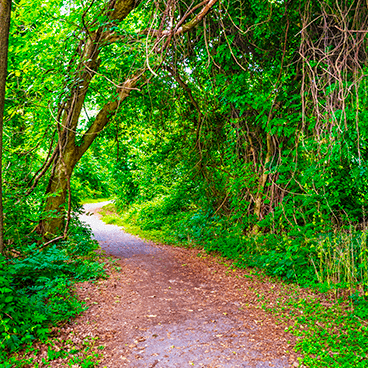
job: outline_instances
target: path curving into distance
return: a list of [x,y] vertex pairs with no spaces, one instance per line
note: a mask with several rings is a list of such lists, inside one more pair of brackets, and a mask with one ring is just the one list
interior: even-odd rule
[[[263,316],[254,313],[263,313],[251,308],[244,307],[243,298],[244,290],[239,294],[233,284],[235,279],[219,276],[212,261],[197,259],[191,250],[151,244],[124,232],[118,226],[105,224],[95,215],[84,214],[80,218],[91,226],[95,238],[106,252],[116,257],[122,268],[121,275],[112,277],[102,282],[98,288],[100,295],[95,304],[91,304],[83,322],[91,326],[91,332],[98,336],[106,347],[101,367],[154,367],[158,368],[189,367],[242,367],[267,368],[295,367],[299,364],[288,354],[287,336],[282,328],[277,328]],[[109,202],[84,205],[86,212],[92,213]],[[97,291],[90,290],[91,300]]]
[[79,217],[81,220],[89,225],[92,229],[94,238],[98,241],[102,249],[103,249],[109,254],[117,257],[128,258],[140,255],[144,255],[155,254],[156,249],[140,239],[121,230],[118,226],[105,223],[93,212],[112,202],[110,201],[90,204],[85,204],[84,207],[85,213]]

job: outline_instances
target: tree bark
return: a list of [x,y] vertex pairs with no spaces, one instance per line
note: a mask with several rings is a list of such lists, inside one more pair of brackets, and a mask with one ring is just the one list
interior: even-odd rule
[[10,21],[11,9],[11,0],[0,0],[0,254],[4,253],[4,237],[3,214],[3,199],[2,176],[2,164],[3,142],[3,118],[4,114],[5,94],[5,89],[7,73],[8,44],[9,36]]
[[64,206],[66,199],[68,187],[68,181],[74,166],[72,163],[67,163],[59,157],[57,161],[54,164],[51,177],[50,177],[46,193],[53,196],[47,198],[45,208],[46,213],[47,211],[47,218],[41,222],[41,232],[46,239],[62,232],[64,228],[65,208]]

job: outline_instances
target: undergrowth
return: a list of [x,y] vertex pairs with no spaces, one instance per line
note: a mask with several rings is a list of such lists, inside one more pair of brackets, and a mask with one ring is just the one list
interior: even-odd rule
[[[302,364],[311,367],[365,367],[368,351],[367,248],[365,231],[342,231],[338,233],[312,234],[306,231],[302,232],[245,236],[240,226],[232,225],[209,212],[195,211],[167,211],[165,198],[154,203],[136,204],[122,211],[117,211],[113,203],[103,207],[101,213],[105,222],[122,226],[127,231],[147,239],[185,247],[200,247],[210,253],[214,252],[232,260],[234,267],[245,269],[251,267],[261,270],[266,274],[286,281],[285,293],[286,297],[281,297],[277,305],[269,303],[266,295],[259,295],[259,300],[265,309],[276,314],[281,321],[294,325],[288,330],[299,338],[295,349],[304,357]],[[308,290],[308,296],[301,296],[300,290]]]
[[[56,244],[52,244],[44,248],[36,244],[24,244],[15,255],[8,258],[0,255],[0,367],[5,368],[32,364],[28,359],[24,360],[19,351],[27,347],[32,350],[32,343],[37,340],[47,342],[50,336],[51,327],[71,319],[85,310],[85,303],[78,300],[73,291],[73,285],[77,282],[105,277],[105,273],[102,263],[98,262],[95,251],[98,247],[97,243],[91,239],[90,229],[82,225],[77,219],[73,219],[69,239]],[[84,367],[92,367],[96,359],[89,357],[86,361],[91,361]],[[76,361],[80,358],[69,358]]]

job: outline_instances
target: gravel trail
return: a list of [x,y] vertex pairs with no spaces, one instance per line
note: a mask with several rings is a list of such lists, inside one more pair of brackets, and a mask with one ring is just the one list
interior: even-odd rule
[[284,332],[284,327],[276,326],[271,317],[260,310],[252,308],[247,301],[247,286],[244,280],[239,280],[235,274],[228,276],[227,267],[219,266],[210,256],[203,259],[197,257],[198,250],[191,250],[151,244],[124,232],[117,226],[104,224],[95,212],[107,203],[85,204],[85,210],[95,215],[84,215],[80,218],[91,226],[94,236],[105,251],[116,257],[122,268],[121,273],[99,283],[98,289],[87,285],[79,295],[87,300],[98,300],[91,304],[78,325],[91,326],[91,334],[97,335],[106,347],[101,367],[154,367],[158,368],[187,367],[243,367],[266,368],[298,367],[296,356],[289,353],[291,336]]
[[106,202],[103,202],[84,205],[85,214],[81,215],[80,219],[90,225],[93,231],[94,238],[98,241],[102,249],[104,249],[108,254],[119,257],[129,258],[136,255],[144,255],[155,254],[157,250],[144,241],[123,231],[117,226],[104,223],[99,217],[93,214],[96,210],[112,202],[109,201]]

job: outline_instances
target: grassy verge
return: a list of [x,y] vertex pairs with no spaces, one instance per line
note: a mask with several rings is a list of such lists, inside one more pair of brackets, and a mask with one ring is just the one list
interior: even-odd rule
[[286,285],[275,301],[275,297],[268,292],[259,295],[258,301],[264,309],[276,315],[281,323],[289,325],[288,330],[298,338],[295,350],[304,356],[302,363],[309,367],[367,367],[368,335],[367,322],[357,316],[351,304],[343,298],[337,299],[332,295],[327,293],[318,293],[314,291],[301,288],[297,285]]
[[125,217],[118,214],[114,204],[110,202],[110,204],[104,206],[99,212],[102,216],[102,220],[106,223],[116,225],[122,227],[127,232],[131,234],[136,235],[144,239],[149,240],[160,243],[171,243],[177,238],[171,237],[165,232],[161,230],[153,229],[148,230],[142,229],[139,225],[134,222],[130,221]]
[[[299,338],[295,349],[304,357],[300,364],[310,367],[368,367],[368,303],[365,298],[358,295],[357,291],[344,287],[340,284],[338,288],[334,288],[331,284],[321,283],[311,287],[305,287],[306,285],[286,276],[289,272],[288,267],[292,270],[294,275],[310,275],[313,270],[312,266],[305,263],[300,263],[299,270],[295,270],[295,263],[288,265],[282,257],[289,261],[287,257],[273,253],[262,256],[260,266],[261,271],[273,275],[274,281],[279,285],[277,298],[271,288],[268,292],[263,292],[258,295],[258,303],[265,310],[276,315],[279,321],[287,326],[289,331]],[[119,215],[112,203],[102,209],[101,213],[103,221],[123,227],[128,232],[143,238],[164,243],[177,245],[203,247],[208,252],[214,251],[222,253],[224,258],[233,259],[232,266],[249,270],[249,265],[254,266],[253,260],[242,253],[237,245],[242,241],[224,236],[218,236],[221,232],[217,231],[211,240],[205,244],[178,236],[178,232],[174,231],[175,223],[171,222],[171,226],[163,226],[159,229],[142,229],[133,212]],[[280,273],[287,282],[280,282],[281,278],[274,271],[276,266],[268,264],[278,261],[277,271],[282,267]]]

